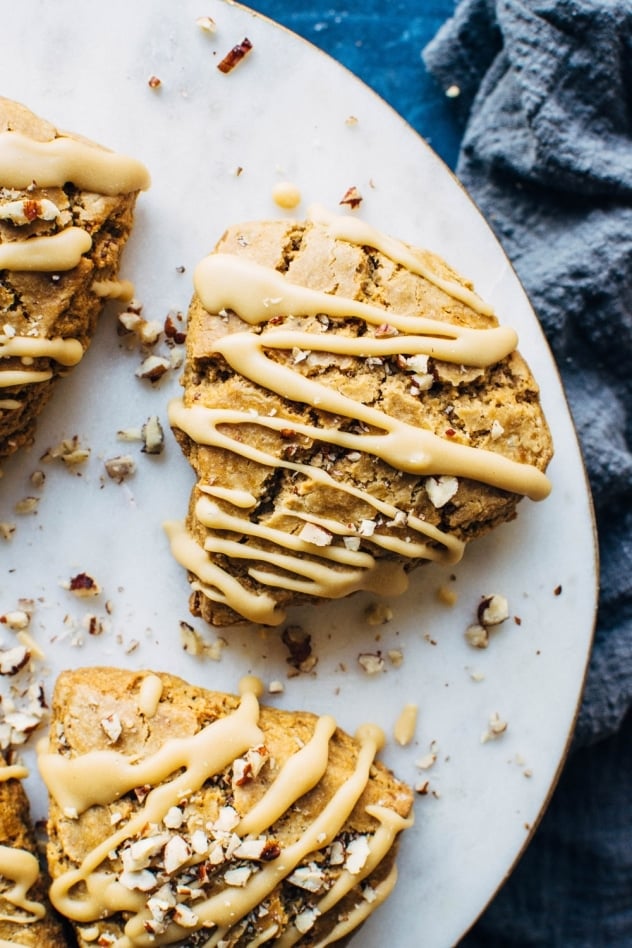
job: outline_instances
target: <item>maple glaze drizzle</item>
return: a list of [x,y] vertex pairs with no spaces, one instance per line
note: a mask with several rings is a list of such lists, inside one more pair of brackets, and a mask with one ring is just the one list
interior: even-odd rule
[[[207,355],[219,354],[238,375],[280,396],[359,423],[365,430],[360,433],[290,421],[278,415],[190,404],[176,398],[169,406],[169,421],[197,443],[230,451],[266,467],[296,471],[313,482],[355,495],[377,513],[406,524],[406,538],[372,532],[369,543],[408,559],[438,559],[452,564],[461,558],[465,544],[428,523],[375,499],[370,492],[336,480],[319,467],[285,460],[227,432],[228,427],[256,426],[280,433],[289,426],[296,435],[335,446],[347,452],[367,452],[400,471],[416,475],[466,477],[538,500],[548,496],[551,483],[537,467],[511,460],[501,454],[449,440],[359,402],[269,357],[271,352],[321,352],[358,358],[428,356],[458,365],[486,368],[515,351],[518,336],[510,327],[471,328],[413,315],[397,314],[382,307],[291,283],[282,273],[241,256],[217,252],[203,259],[195,270],[194,287],[204,309],[213,315],[233,311],[253,329],[227,333],[213,340]],[[250,496],[238,498],[227,485],[199,483],[199,489],[218,499],[216,505],[199,499],[194,516],[210,530],[203,547],[178,523],[166,524],[174,557],[194,575],[193,586],[210,599],[227,605],[249,620],[279,625],[285,615],[270,595],[252,593],[217,564],[215,553],[254,561],[247,573],[261,584],[332,599],[358,589],[385,588],[380,573],[387,569],[399,592],[407,586],[404,569],[336,543],[318,546],[284,530],[268,528],[240,513],[257,502]],[[426,279],[453,298],[488,316],[493,312],[472,290],[435,273],[421,254],[356,218],[332,215],[318,206],[309,215],[337,239],[378,249],[393,261]],[[268,324],[275,313],[298,317],[326,315],[330,320],[361,318],[369,330],[388,324],[391,335],[384,337],[369,332],[359,337],[309,332]],[[322,526],[338,540],[358,536],[358,525],[341,526],[305,515],[305,522]],[[286,515],[300,521],[302,514],[290,509]]]
[[25,190],[35,181],[40,188],[62,187],[69,182],[84,190],[114,196],[147,189],[151,181],[146,168],[138,161],[82,140],[61,135],[48,141],[37,141],[15,131],[0,132],[0,180],[5,188]]
[[[40,867],[36,856],[24,849],[0,845],[0,879],[13,884],[8,888],[2,888],[0,898],[19,909],[19,914],[10,914],[0,913],[0,921],[28,925],[44,917],[45,909],[43,904],[28,898],[28,893],[40,875]],[[28,770],[20,764],[0,767],[0,783],[13,779],[22,779],[28,776]],[[4,944],[0,938],[0,947]]]
[[[140,809],[87,854],[79,867],[65,872],[54,881],[50,891],[51,901],[66,916],[81,923],[95,921],[123,911],[131,914],[115,948],[132,948],[173,943],[204,927],[212,933],[205,945],[211,948],[273,892],[309,855],[330,845],[341,831],[370,779],[374,759],[385,738],[375,725],[362,725],[356,735],[359,747],[354,770],[325,803],[315,819],[277,857],[260,864],[243,886],[225,886],[221,891],[194,900],[195,924],[185,928],[171,921],[163,934],[149,932],[146,923],[152,918],[146,906],[147,894],[122,886],[115,871],[102,865],[126,841],[142,836],[150,824],[157,825],[171,808],[197,792],[207,780],[221,773],[250,748],[260,746],[266,737],[258,725],[261,682],[250,675],[240,683],[241,700],[237,708],[188,737],[170,739],[148,757],[134,761],[113,750],[97,750],[73,758],[51,753],[46,746],[40,748],[39,769],[54,801],[72,818],[77,818],[94,804],[108,805],[140,785],[150,788]],[[261,798],[241,818],[233,831],[242,839],[261,837],[306,793],[319,783],[328,765],[329,743],[337,726],[332,717],[318,717],[311,739],[287,760]],[[367,859],[357,874],[344,869],[318,905],[320,912],[328,911],[377,867],[391,847],[398,833],[413,823],[384,805],[369,805],[365,811],[376,820],[376,828],[369,838]],[[149,674],[140,684],[139,707],[143,706],[149,694],[163,696],[159,677]],[[295,944],[294,929],[290,926],[285,944]],[[94,781],[95,771],[103,775],[103,780]],[[378,886],[374,904],[380,904]]]

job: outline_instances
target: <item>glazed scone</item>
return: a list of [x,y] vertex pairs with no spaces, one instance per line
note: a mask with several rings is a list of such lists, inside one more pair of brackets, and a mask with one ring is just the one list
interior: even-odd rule
[[141,163],[59,129],[18,103],[0,98],[0,459],[32,441],[37,418],[51,394],[55,381],[81,359],[94,333],[97,320],[107,298],[129,295],[132,285],[118,280],[120,256],[132,227],[137,192],[149,186],[149,175]]
[[34,832],[30,819],[29,803],[21,781],[27,772],[20,766],[6,766],[4,760],[0,760],[0,946],[13,945],[34,948],[65,948],[70,942],[60,920],[51,909],[47,894],[48,883],[39,863]]
[[170,404],[170,423],[197,476],[185,524],[166,524],[174,555],[190,573],[192,612],[219,626],[245,619],[274,626],[283,621],[286,607],[304,599],[338,598],[359,589],[400,593],[411,568],[427,560],[457,562],[466,542],[513,518],[520,497],[545,498],[550,486],[544,472],[552,454],[551,436],[540,406],[538,387],[516,347],[516,333],[499,321],[471,287],[434,254],[409,247],[352,217],[331,215],[317,207],[308,221],[255,222],[232,227],[196,269],[194,296],[190,307],[183,397]]
[[341,731],[331,717],[258,706],[259,681],[247,677],[240,685],[241,697],[207,691],[168,674],[88,667],[61,674],[54,690],[49,747],[39,754],[39,767],[50,794],[48,859],[53,882],[50,893],[54,906],[74,923],[80,945],[152,946],[164,944],[234,948],[264,944],[311,946],[340,943],[387,897],[396,880],[395,857],[399,833],[411,823],[412,792],[374,758],[383,738],[377,728],[367,725],[353,738]]

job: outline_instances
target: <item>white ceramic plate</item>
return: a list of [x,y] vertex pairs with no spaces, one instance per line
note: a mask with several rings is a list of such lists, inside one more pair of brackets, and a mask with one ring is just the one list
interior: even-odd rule
[[[394,943],[400,948],[447,946],[457,941],[487,904],[523,849],[552,789],[572,728],[591,640],[596,594],[594,536],[589,499],[574,432],[556,370],[526,297],[487,226],[449,172],[404,122],[349,73],[310,46],[247,9],[215,0],[170,2],[113,0],[99,7],[80,0],[32,1],[14,6],[0,36],[3,92],[57,123],[142,159],[150,168],[154,187],[139,199],[136,227],[124,259],[123,275],[133,279],[147,318],[162,320],[170,309],[187,310],[193,267],[232,221],[279,215],[271,195],[274,184],[287,179],[301,188],[303,206],[316,201],[335,208],[349,186],[356,186],[364,196],[361,213],[368,221],[404,239],[436,250],[476,283],[477,288],[520,333],[520,346],[540,382],[557,449],[550,471],[555,490],[544,504],[522,503],[517,521],[470,547],[462,564],[450,571],[429,565],[415,574],[409,593],[391,604],[394,619],[378,629],[365,623],[366,595],[291,617],[313,633],[318,673],[287,680],[286,652],[275,631],[230,630],[221,662],[190,657],[180,649],[179,622],[188,618],[186,575],[171,559],[161,523],[184,515],[192,476],[169,432],[164,456],[152,458],[117,440],[116,432],[158,414],[166,428],[165,403],[178,389],[177,372],[155,389],[134,376],[142,357],[117,338],[115,307],[104,318],[88,356],[62,385],[41,420],[35,447],[8,461],[0,488],[0,519],[18,524],[13,541],[0,543],[0,614],[14,608],[20,596],[38,600],[31,632],[45,652],[46,689],[62,667],[98,663],[167,669],[213,689],[234,690],[245,671],[285,682],[285,693],[270,700],[280,705],[332,712],[349,731],[366,719],[377,720],[389,735],[405,702],[419,704],[416,742],[405,750],[389,741],[383,759],[412,784],[427,778],[431,792],[416,803],[416,826],[402,842],[400,880],[393,895],[353,942],[368,948]],[[485,651],[473,650],[463,637],[481,595],[496,592],[507,596],[512,614]],[[91,459],[75,473],[39,460],[45,449],[74,434],[91,449]],[[402,649],[404,664],[369,678],[357,664],[359,651]],[[137,476],[121,486],[104,476],[103,459],[131,450],[138,462]],[[61,585],[80,570],[94,575],[104,590],[95,601],[76,600]],[[254,43],[251,55],[228,76],[215,67],[223,55],[246,36]],[[509,724],[503,738],[482,745],[481,736],[495,711]],[[35,516],[16,516],[13,505],[29,493],[42,496]],[[82,622],[90,612],[104,619],[107,629],[97,638],[88,636]],[[35,774],[28,780],[37,817],[46,806]],[[438,600],[436,591],[446,584],[459,598],[451,608]],[[428,772],[415,767],[435,743],[438,757]],[[204,33],[194,22],[202,14],[214,17],[216,34]],[[29,477],[38,468],[46,471],[45,488],[35,491]],[[151,74],[162,80],[159,90],[147,86]],[[197,627],[211,643],[217,634]]]

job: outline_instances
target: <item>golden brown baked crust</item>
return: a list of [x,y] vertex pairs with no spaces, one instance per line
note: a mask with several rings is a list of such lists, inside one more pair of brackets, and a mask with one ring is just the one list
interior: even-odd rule
[[[224,824],[227,814],[243,818],[263,798],[288,762],[314,737],[316,726],[325,727],[327,720],[306,712],[291,712],[261,707],[257,721],[263,735],[255,748],[230,755],[230,762],[181,799],[163,820],[139,821],[143,831],[105,847],[117,851],[98,866],[97,873],[112,872],[120,879],[123,866],[129,867],[130,846],[141,838],[161,838],[157,851],[143,865],[154,876],[141,897],[148,901],[162,885],[161,896],[165,900],[165,884],[183,906],[196,913],[204,899],[221,892],[223,898],[250,890],[226,872],[252,872],[251,883],[272,867],[289,863],[280,875],[299,871],[293,882],[285,880],[266,888],[253,908],[222,932],[222,946],[242,948],[261,932],[277,925],[277,937],[302,914],[302,922],[351,863],[354,846],[369,846],[385,820],[395,827],[383,858],[370,873],[362,872],[366,852],[351,877],[351,890],[295,942],[303,947],[314,943],[360,902],[366,906],[393,868],[399,831],[404,827],[412,805],[412,791],[378,762],[367,764],[363,742],[330,725],[326,769],[314,784],[260,832],[243,832],[233,819]],[[168,674],[92,668],[64,672],[58,679],[53,697],[50,750],[59,765],[99,751],[114,751],[140,766],[162,750],[222,722],[230,724],[241,703],[238,697],[200,689]],[[51,897],[60,908],[54,889],[65,872],[76,869],[92,850],[135,818],[151,798],[151,785],[144,784],[110,800],[91,805],[74,818],[66,816],[53,791],[50,807],[48,860],[54,883]],[[341,788],[351,786],[355,770],[368,769],[357,786],[357,801],[332,840],[324,842],[320,833],[293,869],[291,851]],[[75,927],[80,945],[94,944],[96,928],[101,938],[120,934],[130,913],[109,911],[104,919],[85,919]],[[167,848],[176,836],[201,855],[190,857],[178,871],[167,872]],[[140,697],[148,679],[160,684],[160,699],[149,712]],[[197,927],[176,943],[185,947],[205,943],[210,931]],[[257,839],[259,856],[248,858],[234,848],[240,841]],[[114,715],[121,726],[117,739],[103,724]],[[182,771],[177,769],[158,785],[163,788]],[[41,761],[42,773],[51,790],[46,764]],[[296,880],[303,873],[309,877],[304,888]],[[366,809],[381,807],[379,820]],[[311,765],[303,758],[300,770],[310,770]],[[108,766],[103,759],[99,765],[103,773]],[[199,886],[205,897],[194,896]],[[341,931],[337,943],[348,936]],[[173,904],[166,921],[173,917]]]
[[[214,496],[213,502],[248,526],[249,522],[297,535],[306,521],[323,525],[328,519],[349,530],[364,551],[379,560],[399,560],[407,571],[425,558],[401,555],[388,541],[414,543],[420,534],[409,528],[413,517],[459,541],[467,541],[514,517],[520,494],[466,475],[458,478],[458,491],[445,503],[430,494],[427,475],[407,472],[358,444],[354,451],[331,442],[327,427],[355,434],[369,431],[344,414],[337,416],[258,384],[234,369],[213,347],[235,333],[261,333],[273,329],[301,330],[315,338],[315,348],[266,351],[267,358],[356,402],[454,443],[488,452],[544,472],[552,454],[551,437],[539,403],[538,386],[522,357],[514,350],[488,367],[457,364],[432,356],[426,362],[399,356],[369,357],[323,352],[322,337],[376,337],[393,333],[387,322],[392,313],[421,316],[446,324],[485,330],[498,325],[496,317],[474,307],[375,248],[341,239],[320,223],[286,221],[252,222],[229,228],[214,251],[252,260],[304,287],[382,308],[385,326],[368,326],[358,317],[331,319],[322,314],[303,316],[294,309],[291,316],[269,299],[270,321],[253,325],[232,310],[209,313],[196,292],[190,305],[182,413],[172,421],[174,431],[197,476],[186,524],[187,533],[203,548],[215,532],[198,517],[198,503],[209,486],[219,485],[253,495],[256,504],[241,510]],[[237,533],[233,536],[242,545],[238,556],[207,550],[207,558],[252,594],[272,596],[281,615],[283,608],[311,597],[298,590],[261,582],[260,548],[284,553],[283,546]],[[221,426],[235,441],[235,449],[202,443],[179,425],[184,414],[201,406],[250,413],[252,422]],[[213,582],[199,583],[199,574],[190,568],[192,612],[219,626],[242,620],[233,603],[208,591]],[[460,287],[471,287],[434,254],[414,250],[418,260],[441,280]],[[242,444],[267,453],[279,466],[245,458]],[[362,492],[397,510],[396,516],[379,514]],[[319,482],[305,470],[305,465],[326,472],[336,484]],[[255,416],[285,419],[283,428],[265,428]],[[322,440],[296,430],[302,425],[322,430]],[[268,575],[282,576],[284,571],[267,561],[263,567]],[[334,534],[332,545],[342,546],[348,540]],[[318,561],[318,550],[297,556]],[[290,464],[304,465],[300,473]]]
[[[40,877],[28,892],[28,899],[46,905],[46,916],[40,920],[25,924],[9,920],[11,916],[23,914],[2,896],[6,883],[0,874],[0,939],[14,944],[42,948],[63,948],[72,943],[47,898],[48,881],[43,871]],[[39,856],[33,828],[31,824],[28,800],[20,779],[13,779],[6,780],[0,779],[0,846],[21,850]],[[0,762],[0,767],[5,767],[4,762]]]
[[[80,189],[69,182],[62,187],[38,187],[34,184],[25,189],[10,188],[0,179],[0,207],[22,201],[29,202],[30,214],[40,201],[49,201],[59,209],[59,216],[52,221],[35,217],[25,223],[16,223],[10,218],[0,220],[0,245],[58,233],[68,227],[80,227],[91,236],[92,246],[72,269],[58,272],[41,272],[0,269],[0,342],[16,335],[47,339],[58,337],[78,340],[85,352],[94,333],[105,299],[92,290],[95,281],[116,280],[122,251],[131,230],[137,192],[110,196]],[[70,370],[49,357],[38,357],[27,367],[40,371],[52,370],[52,377],[41,381],[3,386],[0,373],[0,459],[33,441],[37,417],[50,397],[55,381]],[[59,131],[51,124],[18,103],[0,97],[0,132],[14,131],[43,144],[61,136],[74,141],[87,141],[78,136]],[[4,357],[0,355],[0,372],[25,368],[19,356]]]

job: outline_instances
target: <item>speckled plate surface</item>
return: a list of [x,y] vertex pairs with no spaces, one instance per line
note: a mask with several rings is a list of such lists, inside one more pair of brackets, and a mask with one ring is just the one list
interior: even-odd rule
[[[281,215],[272,198],[273,185],[288,179],[304,196],[298,214],[314,201],[334,208],[351,185],[364,195],[360,212],[370,223],[413,243],[434,249],[468,277],[520,336],[520,347],[539,381],[556,445],[550,498],[540,504],[523,501],[517,521],[470,547],[456,569],[429,566],[416,573],[406,596],[389,603],[393,619],[381,627],[368,625],[364,611],[375,601],[368,595],[290,616],[311,633],[318,663],[314,674],[288,678],[287,653],[276,631],[228,630],[220,661],[187,655],[180,646],[180,621],[188,619],[186,577],[170,556],[161,523],[184,515],[192,476],[168,430],[164,455],[155,458],[117,440],[117,432],[158,415],[166,429],[166,401],[179,390],[177,370],[155,387],[134,376],[143,356],[116,336],[116,306],[107,311],[89,355],[60,387],[41,420],[36,445],[5,463],[0,489],[0,520],[17,525],[12,541],[0,541],[0,614],[14,609],[20,596],[37,601],[30,631],[46,656],[35,669],[49,694],[61,668],[95,663],[167,669],[208,687],[232,691],[245,671],[285,682],[285,693],[269,698],[272,704],[331,712],[348,731],[370,718],[390,733],[405,702],[419,705],[415,743],[403,749],[390,740],[382,757],[413,785],[428,780],[428,793],[416,801],[416,824],[402,842],[399,882],[392,896],[352,943],[372,948],[391,942],[401,948],[455,944],[483,909],[514,865],[545,805],[569,741],[590,647],[596,599],[596,565],[592,514],[577,443],[556,370],[526,297],[484,221],[445,167],[399,117],[341,67],[294,36],[240,6],[214,0],[204,3],[112,0],[102,9],[78,0],[32,1],[14,7],[0,37],[3,91],[56,123],[142,159],[150,168],[154,186],[139,199],[136,228],[126,251],[122,275],[133,280],[145,317],[162,321],[170,309],[187,310],[193,267],[232,221]],[[472,649],[463,636],[482,594],[506,595],[511,614],[484,651]],[[47,449],[74,435],[91,451],[88,462],[74,470],[39,460]],[[130,451],[138,464],[135,477],[119,485],[104,475],[104,459]],[[77,600],[63,586],[82,570],[96,577],[103,591],[95,600]],[[227,76],[215,67],[224,54],[247,35],[254,47],[249,57]],[[386,656],[385,672],[369,678],[357,663],[357,654],[378,649]],[[501,738],[484,743],[480,740],[495,712],[509,725]],[[37,817],[45,811],[45,797],[34,770],[28,783]],[[17,515],[14,506],[27,495],[39,496],[36,514]],[[201,14],[214,17],[216,33],[204,33],[195,22]],[[47,474],[43,487],[35,489],[30,476],[39,469]],[[102,622],[100,636],[87,632],[90,615]],[[417,768],[432,748],[437,759],[429,770]],[[448,606],[436,594],[444,586],[456,596]],[[219,634],[193,623],[210,644]],[[387,657],[393,649],[404,655],[399,667]],[[151,75],[161,78],[159,89],[148,86]]]

